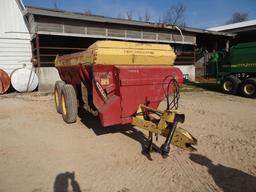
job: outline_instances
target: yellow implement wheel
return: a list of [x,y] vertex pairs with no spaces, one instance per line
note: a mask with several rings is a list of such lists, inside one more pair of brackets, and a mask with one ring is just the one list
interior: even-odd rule
[[231,75],[227,76],[223,79],[221,86],[223,92],[227,94],[236,94],[238,93],[241,82],[241,80],[235,76]]
[[244,87],[244,92],[248,95],[252,95],[255,91],[255,86],[252,84],[246,84]]
[[54,96],[56,111],[61,114],[62,113],[61,100],[61,90],[63,86],[64,84],[65,86],[65,82],[61,81],[56,81],[54,91]]
[[57,90],[54,91],[55,93],[54,92],[55,96],[55,100],[56,106],[59,106],[59,94]]
[[241,88],[242,93],[245,97],[254,98],[256,97],[256,78],[250,78],[246,79]]
[[228,92],[230,92],[231,91],[233,87],[233,83],[230,81],[225,81],[223,85],[223,89]]
[[63,120],[67,123],[73,123],[76,121],[78,110],[78,106],[76,94],[75,90],[73,86],[69,84],[67,84],[62,87],[61,98],[61,102],[62,114]]
[[61,97],[61,102],[62,106],[60,107],[62,107],[62,111],[63,115],[66,115],[67,113],[66,105],[65,102],[66,102],[63,94]]

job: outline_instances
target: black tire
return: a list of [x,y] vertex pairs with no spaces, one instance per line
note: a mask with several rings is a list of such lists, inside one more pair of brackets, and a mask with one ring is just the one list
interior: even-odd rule
[[61,91],[62,87],[66,84],[65,83],[64,81],[57,81],[55,82],[54,95],[55,103],[56,111],[61,114],[62,114],[61,101]]
[[256,98],[256,78],[249,78],[245,80],[241,87],[241,91],[243,95],[244,96],[250,98]]
[[234,95],[238,93],[241,82],[241,80],[234,76],[228,76],[226,77],[225,77],[221,84],[222,91],[227,94],[232,94]]
[[76,120],[78,112],[78,106],[76,94],[75,90],[73,86],[69,84],[67,84],[62,87],[61,100],[62,114],[63,120],[67,123],[72,123],[76,122]]

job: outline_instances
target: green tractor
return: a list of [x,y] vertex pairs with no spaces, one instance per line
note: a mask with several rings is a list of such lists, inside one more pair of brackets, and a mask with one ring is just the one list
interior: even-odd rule
[[232,47],[229,53],[225,52],[214,52],[209,61],[207,67],[207,71],[210,75],[215,77],[220,82],[221,88],[224,93],[231,94],[241,94],[246,97],[252,98],[256,98],[256,42],[249,43],[242,43]]

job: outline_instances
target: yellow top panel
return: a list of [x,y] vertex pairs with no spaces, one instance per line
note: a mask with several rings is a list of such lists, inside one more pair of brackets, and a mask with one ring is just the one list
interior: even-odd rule
[[176,56],[173,50],[169,45],[163,44],[157,44],[139,43],[120,41],[111,41],[105,40],[107,41],[98,41],[92,45],[85,51],[67,55],[61,56],[57,56],[55,62],[55,66],[63,66],[81,64],[91,65],[94,64],[103,64],[110,65],[108,64],[129,65],[173,65],[175,60]]

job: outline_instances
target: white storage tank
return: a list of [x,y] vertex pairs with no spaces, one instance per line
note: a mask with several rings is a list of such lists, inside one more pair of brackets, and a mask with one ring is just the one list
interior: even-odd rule
[[35,90],[37,88],[38,84],[38,77],[36,73],[31,69],[24,68],[20,68],[13,71],[11,75],[11,82],[12,86],[16,91],[21,92],[31,92]]

